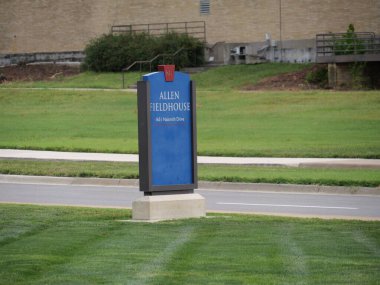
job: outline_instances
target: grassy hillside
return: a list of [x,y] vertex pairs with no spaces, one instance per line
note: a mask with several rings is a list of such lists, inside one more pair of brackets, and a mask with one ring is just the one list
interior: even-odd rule
[[[3,88],[81,88],[118,89],[122,89],[122,77],[121,73],[105,73],[85,72],[79,73],[81,74],[65,77],[58,77],[54,79],[45,80],[41,81],[18,81],[8,82],[0,85],[0,89]],[[125,77],[126,87],[130,84],[134,84],[141,77],[142,73],[134,72],[126,73]]]
[[[380,92],[258,92],[220,91],[199,91],[197,102],[198,136],[198,150],[201,155],[293,157],[349,157],[380,158]],[[137,103],[135,94],[126,92],[39,90],[0,89],[0,147],[56,150],[137,153]]]
[[284,73],[299,71],[308,67],[311,65],[305,64],[273,63],[264,63],[266,64],[246,65],[233,65],[214,68],[204,72],[192,75],[192,79],[196,82],[197,88],[204,90],[217,90],[224,91],[232,89],[237,89],[249,85],[255,84],[262,79]]
[[[213,90],[226,90],[236,88],[250,84],[253,84],[266,77],[288,72],[297,71],[310,66],[305,64],[269,63],[264,64],[225,66],[211,69],[207,71],[192,75],[190,76],[196,82],[198,89]],[[60,77],[43,81],[23,81],[11,82],[4,84],[0,84],[0,88],[26,88],[30,87],[39,88],[105,88],[118,89],[122,88],[122,78],[121,73],[104,73],[84,72],[77,75],[66,77]],[[137,82],[144,73],[134,72],[127,72],[125,76],[126,87]]]
[[[265,77],[282,73],[303,69],[308,65],[270,63],[266,64],[225,66],[213,69],[191,76],[198,87],[197,111],[198,115],[198,145],[199,153],[205,155],[311,157],[357,157],[376,158],[380,157],[380,116],[378,111],[380,103],[380,92],[289,91],[253,92],[241,92],[236,89],[246,85],[251,85]],[[121,86],[121,73],[93,73],[87,72],[74,76],[47,81],[31,82],[18,82],[1,84],[0,93],[0,147],[84,151],[115,152],[137,152],[137,107],[135,94],[117,91]],[[115,92],[74,90],[45,90],[13,89],[8,87],[42,87],[116,88]],[[127,73],[127,84],[134,82],[142,75],[138,73]]]

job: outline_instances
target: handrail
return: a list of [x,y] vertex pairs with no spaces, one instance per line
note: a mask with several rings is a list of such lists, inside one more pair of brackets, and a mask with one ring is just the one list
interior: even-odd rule
[[[340,55],[346,53],[348,48],[352,49],[352,54],[356,54],[379,53],[380,49],[379,41],[374,32],[356,32],[351,35],[347,35],[347,33],[339,33],[317,34],[316,37],[316,57],[335,56]],[[352,41],[347,43],[346,44],[345,40]]]
[[132,64],[127,67],[122,69],[122,89],[126,88],[125,87],[125,75],[124,73],[128,71],[137,64],[140,64],[140,72],[141,70],[142,64],[147,63],[149,63],[149,70],[151,73],[152,67],[152,62],[161,57],[165,58],[166,57],[174,57],[180,52],[186,48],[182,47],[175,52],[171,54],[159,54],[154,57],[151,59],[150,60],[138,61],[133,62]]
[[158,36],[166,34],[170,32],[170,31],[174,31],[181,34],[185,34],[192,35],[202,41],[206,42],[206,21],[191,21],[189,22],[177,22],[155,23],[138,24],[118,25],[112,25],[110,32],[113,34],[119,34],[128,33],[130,34],[143,32],[154,36]]

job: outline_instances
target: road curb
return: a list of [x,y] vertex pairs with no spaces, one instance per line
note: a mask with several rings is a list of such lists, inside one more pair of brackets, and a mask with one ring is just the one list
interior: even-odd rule
[[[380,195],[380,188],[365,187],[351,186],[353,187],[341,186],[306,185],[286,184],[252,183],[213,182],[206,181],[199,181],[199,189],[206,190],[208,189],[224,191],[254,191],[277,192],[311,193],[336,194],[369,195]],[[139,188],[139,179],[122,179],[100,178],[65,177],[41,176],[11,175],[0,175],[0,183],[48,184],[73,185],[113,186],[132,187]]]

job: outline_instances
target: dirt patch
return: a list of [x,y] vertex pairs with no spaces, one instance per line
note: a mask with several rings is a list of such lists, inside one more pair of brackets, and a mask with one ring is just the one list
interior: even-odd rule
[[80,73],[79,67],[75,66],[71,66],[56,64],[39,64],[37,65],[21,65],[9,66],[0,68],[0,83],[6,82],[17,81],[30,81],[53,80],[62,77],[70,76],[75,75]]
[[307,75],[311,72],[316,72],[322,68],[327,68],[322,65],[314,65],[304,69],[300,71],[287,73],[265,78],[260,81],[256,84],[243,87],[243,90],[298,90],[319,89],[324,88],[319,84],[309,83],[306,79]]

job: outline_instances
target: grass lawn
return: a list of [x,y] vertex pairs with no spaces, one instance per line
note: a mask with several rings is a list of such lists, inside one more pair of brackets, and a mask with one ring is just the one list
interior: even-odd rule
[[[201,155],[291,157],[351,157],[380,158],[380,92],[328,92],[324,91],[294,92],[243,92],[231,91],[199,91],[197,104],[198,118],[198,150]],[[40,149],[70,151],[81,151],[137,153],[137,107],[135,94],[124,92],[36,90],[0,89],[0,148]]]
[[380,276],[380,222],[347,221],[230,215],[226,216],[212,215],[212,219],[196,219],[162,222],[153,224],[118,222],[130,218],[130,210],[30,206],[1,204],[0,209],[0,284],[206,284],[324,284],[379,284]]
[[[19,81],[11,82],[4,84],[0,84],[0,89],[3,88],[90,88],[113,89],[122,89],[122,77],[121,73],[112,73],[110,72],[106,73],[84,72],[74,76],[64,77],[58,77],[57,79],[46,81]],[[137,80],[139,80],[142,74],[138,72],[133,72],[129,73],[126,73],[125,76],[126,87],[131,84],[135,84]]]
[[380,92],[328,92],[324,91],[306,92],[232,92],[199,92],[198,118],[199,133],[198,148],[201,154],[211,155],[290,157],[380,157]]
[[136,94],[117,91],[110,92],[34,90],[0,89],[0,143],[1,147],[40,149],[73,150],[86,151],[127,152],[137,153],[137,111]]
[[[376,187],[380,186],[380,169],[326,168],[310,168],[276,167],[238,166],[218,165],[209,165],[199,164],[198,169],[199,179],[207,181],[241,182],[260,183],[278,183],[332,185],[345,186],[359,186]],[[25,175],[80,177],[95,177],[125,179],[135,179],[139,177],[138,168],[138,163],[104,162],[86,162],[52,161],[16,160],[0,160],[0,173],[4,174]]]

